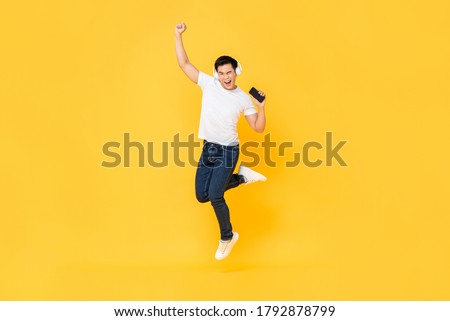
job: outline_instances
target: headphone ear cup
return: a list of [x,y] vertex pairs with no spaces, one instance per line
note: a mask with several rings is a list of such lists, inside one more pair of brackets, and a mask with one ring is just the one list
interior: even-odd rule
[[238,75],[242,74],[241,73],[241,69],[242,68],[238,67],[235,69],[235,73]]
[[219,77],[217,72],[215,70],[214,72],[214,78],[218,79]]

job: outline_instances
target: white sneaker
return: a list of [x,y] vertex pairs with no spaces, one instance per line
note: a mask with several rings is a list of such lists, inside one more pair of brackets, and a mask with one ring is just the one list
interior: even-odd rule
[[238,240],[239,236],[237,232],[233,232],[233,238],[229,241],[224,241],[220,240],[219,242],[219,246],[216,252],[215,257],[217,260],[221,260],[227,257],[230,253],[234,245],[237,241]]
[[240,165],[238,173],[238,175],[242,175],[244,176],[246,181],[245,184],[248,184],[253,183],[259,181],[266,181],[267,179],[265,176],[255,171],[254,171],[247,167],[242,165]]

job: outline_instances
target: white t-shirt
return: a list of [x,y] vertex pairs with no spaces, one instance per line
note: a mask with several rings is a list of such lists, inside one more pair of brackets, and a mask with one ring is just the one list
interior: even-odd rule
[[199,129],[198,138],[224,145],[235,145],[239,143],[237,129],[237,123],[242,112],[245,115],[250,115],[257,112],[249,96],[240,89],[228,90],[222,87],[219,80],[199,71],[198,84],[201,88],[203,93],[202,98],[202,105]]

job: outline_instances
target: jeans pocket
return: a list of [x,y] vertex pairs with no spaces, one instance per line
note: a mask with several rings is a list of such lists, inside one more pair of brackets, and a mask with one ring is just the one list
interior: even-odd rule
[[211,145],[207,148],[207,156],[208,162],[213,163],[215,163],[216,162],[218,157],[219,157],[219,149],[217,146]]

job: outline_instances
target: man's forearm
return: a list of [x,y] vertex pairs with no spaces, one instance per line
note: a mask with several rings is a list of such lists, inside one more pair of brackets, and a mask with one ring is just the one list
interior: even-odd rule
[[181,67],[188,63],[189,61],[183,44],[182,35],[180,34],[181,35],[176,35],[176,53],[179,66]]
[[257,118],[255,124],[255,129],[258,133],[262,133],[264,131],[266,122],[265,116],[265,112],[264,107],[259,107],[258,110]]

